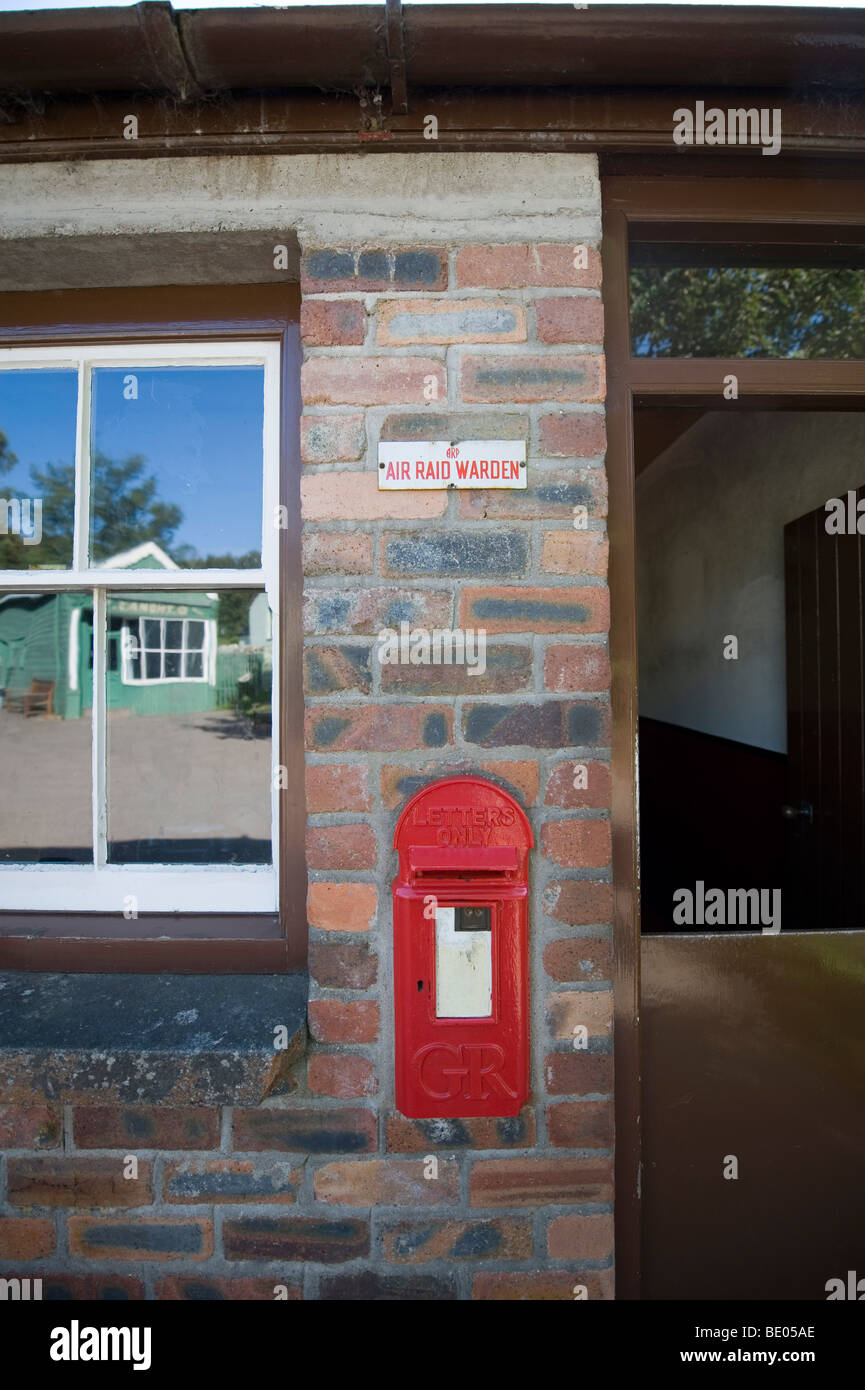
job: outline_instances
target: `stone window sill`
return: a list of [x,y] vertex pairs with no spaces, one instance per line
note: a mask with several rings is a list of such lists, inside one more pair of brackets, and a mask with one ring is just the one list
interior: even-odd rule
[[305,1050],[308,982],[306,974],[261,975],[67,974],[40,972],[0,972],[0,1092],[7,1103],[24,1104],[52,1098],[70,1103],[145,1104],[257,1104],[265,1098],[293,1090],[292,1070]]

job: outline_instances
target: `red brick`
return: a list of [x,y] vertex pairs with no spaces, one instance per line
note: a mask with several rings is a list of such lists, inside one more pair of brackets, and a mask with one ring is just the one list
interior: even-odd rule
[[582,1050],[548,1054],[545,1063],[545,1081],[547,1092],[551,1095],[611,1095],[613,1090],[613,1059],[611,1053],[595,1053]]
[[447,706],[430,704],[343,706],[333,710],[313,708],[306,715],[306,746],[323,752],[419,750],[431,747],[442,747],[453,742],[453,709]]
[[[488,299],[474,300],[409,300],[403,298],[379,305],[377,341],[380,345],[397,347],[410,344],[442,344],[511,342],[526,341],[525,309],[521,306]],[[499,314],[499,328],[490,322],[490,316]],[[442,315],[448,315],[449,322],[443,323]],[[398,321],[394,329],[394,318]]]
[[308,1073],[308,1086],[311,1093],[345,1099],[375,1095],[378,1089],[378,1080],[372,1063],[365,1058],[353,1055],[331,1054],[315,1054],[309,1058]]
[[365,339],[366,317],[363,301],[357,300],[304,300],[301,304],[300,325],[302,341],[308,346],[328,347],[332,346],[361,345]]
[[547,1247],[550,1258],[579,1261],[603,1261],[612,1257],[614,1236],[613,1217],[607,1213],[580,1215],[574,1214],[556,1217],[549,1224],[547,1235]]
[[588,575],[605,577],[607,573],[609,542],[603,531],[573,530],[546,531],[542,541],[541,569],[549,573],[571,575]]
[[597,1272],[575,1272],[561,1271],[479,1274],[474,1277],[472,1296],[474,1300],[503,1301],[575,1301],[574,1287],[584,1287],[589,1301],[613,1299],[613,1278],[611,1269]]
[[145,1294],[143,1282],[136,1278],[111,1274],[87,1275],[69,1275],[53,1272],[43,1275],[43,1298],[47,1300],[79,1302],[144,1300]]
[[280,1290],[279,1298],[283,1301],[298,1301],[302,1299],[302,1289],[299,1284],[281,1279],[279,1275],[257,1278],[222,1278],[202,1274],[198,1276],[171,1277],[157,1281],[154,1294],[158,1300],[223,1301],[277,1301],[276,1289]]
[[550,882],[543,891],[544,910],[550,916],[571,926],[583,926],[608,923],[612,920],[612,887],[610,883],[570,880],[563,882]]
[[543,959],[546,972],[556,981],[584,983],[609,982],[612,978],[613,961],[611,940],[603,938],[571,937],[551,942],[545,947]]
[[544,657],[544,682],[547,689],[554,692],[570,693],[580,691],[590,692],[609,690],[611,683],[611,674],[608,650],[603,646],[594,643],[582,645],[548,645]]
[[470,1176],[470,1206],[475,1207],[534,1207],[551,1204],[605,1202],[612,1198],[612,1162],[608,1157],[591,1156],[576,1158],[528,1158],[480,1159],[473,1163]]
[[554,344],[599,344],[603,342],[604,321],[603,304],[600,297],[591,296],[546,297],[536,302],[538,340]]
[[606,449],[605,416],[599,412],[559,411],[542,416],[540,420],[540,455],[546,457],[593,458],[604,454]]
[[558,287],[599,288],[601,281],[601,263],[599,251],[589,246],[586,269],[575,268],[575,244],[531,244],[477,245],[465,247],[458,252],[456,263],[457,284],[460,288],[475,287],[506,289],[530,287]]
[[367,946],[348,943],[324,943],[310,942],[308,964],[310,976],[321,988],[356,990],[367,990],[376,983],[378,972],[378,959]]
[[503,782],[525,806],[532,806],[537,799],[539,787],[539,775],[537,763],[530,761],[487,761],[477,764],[469,760],[448,761],[446,769],[441,763],[428,762],[416,767],[408,767],[404,764],[385,764],[381,770],[381,795],[384,806],[390,810],[401,806],[418,790],[431,779],[443,775],[457,775],[461,773],[479,773]]
[[319,881],[310,883],[308,888],[307,909],[308,922],[310,926],[319,930],[356,932],[369,930],[377,911],[377,890],[374,885],[359,883],[337,883]]
[[394,694],[443,695],[467,695],[504,694],[530,690],[533,685],[533,652],[530,643],[487,643],[485,650],[485,669],[481,671],[466,664],[446,663],[423,665],[398,662],[381,665],[381,693]]
[[0,1105],[0,1149],[51,1149],[59,1147],[61,1140],[61,1120],[59,1107],[51,1105],[30,1106]]
[[219,1110],[204,1107],[120,1106],[84,1106],[75,1108],[73,1119],[74,1145],[80,1149],[119,1149],[134,1153],[141,1149],[191,1149],[210,1150],[220,1147]]
[[301,417],[301,457],[304,464],[311,465],[338,462],[354,462],[363,457],[366,447],[365,416],[359,413],[322,415],[306,413]]
[[561,867],[574,868],[607,867],[611,859],[611,823],[607,820],[566,820],[546,823],[541,829],[541,846],[543,854]]
[[523,701],[487,703],[465,703],[463,707],[463,736],[467,742],[486,748],[522,747],[561,749],[565,747],[607,746],[610,738],[610,707],[602,702],[553,700],[538,701],[527,699]]
[[139,1213],[127,1218],[95,1218],[73,1215],[68,1221],[69,1252],[74,1256],[104,1260],[162,1261],[172,1259],[198,1261],[208,1259],[213,1254],[213,1229],[211,1220],[178,1218],[144,1219]]
[[596,467],[530,470],[527,487],[523,490],[508,489],[463,491],[459,493],[460,517],[467,520],[566,520],[572,524],[576,506],[585,507],[589,519],[603,518],[607,511],[607,483],[605,469]]
[[290,1163],[253,1160],[185,1160],[166,1161],[163,1177],[164,1200],[169,1204],[252,1204],[257,1202],[278,1205],[291,1204],[296,1201],[303,1174],[302,1166],[292,1168]]
[[303,692],[310,697],[324,696],[347,691],[370,694],[372,686],[371,652],[368,645],[333,643],[309,643],[303,653]]
[[373,548],[372,537],[347,531],[331,532],[307,532],[303,535],[303,571],[306,576],[315,577],[333,574],[371,574],[373,565]]
[[549,1142],[555,1147],[575,1149],[611,1149],[613,1144],[613,1110],[611,1102],[576,1101],[560,1103],[547,1107],[546,1114]]
[[138,1178],[123,1178],[124,1155],[109,1158],[94,1158],[74,1156],[63,1158],[9,1158],[8,1164],[7,1190],[9,1203],[14,1206],[40,1206],[94,1208],[140,1207],[152,1202],[152,1163],[138,1159]]
[[382,491],[378,489],[377,472],[340,471],[306,475],[301,480],[302,513],[305,520],[311,522],[394,520],[416,519],[427,520],[442,516],[447,508],[447,491]]
[[53,1222],[46,1218],[31,1218],[0,1216],[0,1260],[25,1261],[43,1258],[50,1255],[54,1252],[56,1240]]
[[452,597],[450,593],[432,589],[401,590],[390,587],[347,589],[316,588],[308,592],[304,608],[304,630],[311,634],[342,632],[377,636],[382,629],[390,627],[398,631],[398,624],[403,619],[421,627],[451,627]]
[[526,761],[495,761],[482,763],[480,769],[482,773],[501,780],[517,791],[524,806],[532,806],[537,799],[539,788],[539,774],[537,762]]
[[367,1043],[377,1041],[380,1022],[378,1004],[372,1001],[345,1002],[327,999],[316,999],[309,1002],[308,1017],[311,1036],[318,1042],[329,1043]]
[[375,1150],[377,1146],[377,1117],[374,1111],[358,1107],[318,1107],[297,1109],[234,1108],[232,1119],[233,1148],[242,1152],[276,1151],[307,1154],[342,1154]]
[[605,586],[537,588],[502,587],[464,588],[461,598],[460,611],[462,626],[483,626],[488,633],[520,632],[603,632],[609,628],[609,592]]
[[577,355],[549,354],[534,356],[463,356],[460,370],[460,391],[463,402],[506,403],[560,401],[570,403],[603,401],[605,392],[604,358],[601,354]]
[[424,1154],[438,1150],[450,1151],[467,1149],[476,1150],[520,1148],[532,1148],[536,1139],[535,1117],[530,1108],[526,1106],[518,1116],[503,1118],[474,1118],[419,1120],[408,1119],[398,1113],[388,1115],[386,1125],[386,1148],[392,1153],[420,1152]]
[[437,1159],[438,1173],[433,1179],[423,1176],[427,1165],[424,1160],[402,1160],[390,1158],[385,1160],[362,1160],[327,1164],[315,1172],[314,1189],[316,1200],[350,1206],[366,1207],[384,1205],[435,1205],[455,1203],[459,1198],[459,1168],[455,1160]]
[[582,990],[564,993],[552,993],[547,996],[547,1012],[553,1037],[574,1040],[575,1030],[578,1026],[586,1026],[588,1038],[609,1036],[612,1028],[612,992],[605,990]]
[[531,1223],[527,1218],[494,1218],[490,1220],[472,1221],[419,1222],[404,1221],[385,1228],[382,1233],[383,1254],[386,1260],[403,1264],[417,1264],[432,1260],[523,1260],[531,1258],[533,1251]]
[[425,402],[426,378],[432,377],[436,384],[436,400],[446,401],[447,397],[446,371],[441,361],[433,358],[388,356],[378,357],[341,357],[318,357],[306,361],[301,368],[301,386],[304,404],[356,405],[421,404]]
[[339,1263],[365,1257],[369,1253],[370,1241],[368,1222],[357,1219],[326,1220],[321,1217],[272,1217],[261,1215],[226,1221],[223,1227],[225,1258],[230,1261],[243,1261]]
[[365,824],[324,827],[308,826],[306,834],[306,853],[308,868],[315,870],[336,870],[345,871],[375,868],[377,853],[375,836],[370,826]]
[[[557,806],[567,809],[607,809],[610,805],[610,767],[608,763],[585,760],[581,762],[571,759],[566,762],[558,764],[551,773],[543,804]],[[576,767],[584,767],[587,785],[583,787],[574,787]]]
[[301,288],[304,295],[320,293],[354,291],[362,293],[390,290],[432,292],[443,290],[447,283],[447,254],[442,250],[412,246],[405,248],[332,248],[310,249],[303,256],[301,266]]
[[321,814],[356,811],[363,812],[371,810],[372,804],[368,786],[368,768],[354,764],[342,763],[306,767],[306,801],[308,814]]

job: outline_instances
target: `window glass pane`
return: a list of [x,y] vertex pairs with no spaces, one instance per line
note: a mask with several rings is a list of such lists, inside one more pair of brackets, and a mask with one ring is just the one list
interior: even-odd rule
[[200,651],[203,646],[205,629],[203,621],[189,620],[186,625],[187,632],[185,646],[189,649]]
[[167,620],[165,624],[165,645],[167,649],[180,650],[182,647],[183,622],[179,620]]
[[92,376],[91,433],[93,464],[91,507],[91,559],[95,565],[123,563],[124,567],[157,568],[172,564],[183,567],[257,567],[260,563],[262,524],[263,419],[263,367],[252,366],[94,369]]
[[109,618],[120,613],[130,624],[142,619],[149,631],[159,626],[153,609],[160,611],[166,633],[178,627],[200,635],[201,649],[184,653],[161,650],[146,654],[146,682],[141,682],[135,662],[127,658],[120,673],[108,673],[108,856],[111,863],[271,864],[271,697],[272,645],[260,616],[267,597],[253,591],[189,592],[110,593],[108,601]]
[[0,799],[0,862],[83,863],[92,862],[91,761],[92,653],[92,601],[89,595],[77,593],[8,594],[0,597],[0,766],[2,770],[2,795]]
[[836,359],[865,358],[865,246],[819,247],[638,241],[631,243],[630,298],[632,352],[634,356],[695,358],[714,357]]
[[148,619],[142,621],[144,646],[149,649],[161,649],[161,624],[160,620],[152,620]]
[[0,569],[68,568],[72,561],[77,385],[76,370],[5,370],[0,370]]

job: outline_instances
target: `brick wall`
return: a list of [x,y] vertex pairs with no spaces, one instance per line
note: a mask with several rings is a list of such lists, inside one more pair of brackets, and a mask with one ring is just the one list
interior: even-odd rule
[[[612,1115],[608,616],[602,303],[596,237],[583,270],[565,240],[527,240],[528,216],[503,218],[499,243],[449,245],[421,234],[401,245],[352,244],[350,218],[343,239],[305,240],[302,275],[305,649],[310,957],[309,1047],[295,1068],[294,1090],[257,1106],[164,1108],[53,1104],[0,1108],[0,1141],[6,1152],[0,1224],[0,1269],[42,1277],[51,1296],[272,1298],[277,1285],[291,1298],[560,1299],[612,1297]],[[396,867],[391,838],[400,807],[428,778],[460,772],[480,772],[506,788],[526,807],[535,832],[530,920],[532,1023],[530,1102],[516,1120],[410,1121],[394,1111],[390,883]],[[378,492],[376,450],[379,439],[525,438],[529,483],[526,491]],[[406,620],[414,626],[486,629],[487,672],[473,677],[461,666],[383,666],[373,659],[377,632]],[[587,178],[574,226],[596,206],[597,181]],[[138,1178],[122,1177],[124,1155],[138,1156]],[[588,529],[574,529],[574,507],[588,508]],[[587,787],[574,787],[577,763],[587,768]]]

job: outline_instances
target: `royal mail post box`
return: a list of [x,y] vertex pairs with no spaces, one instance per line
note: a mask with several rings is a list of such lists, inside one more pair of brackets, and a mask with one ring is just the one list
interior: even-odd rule
[[397,823],[393,844],[399,855],[398,875],[393,883],[396,1104],[407,1117],[510,1116],[518,1114],[528,1094],[528,850],[534,846],[531,829],[522,808],[504,791],[479,777],[452,777],[426,787],[409,801]]

